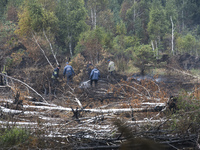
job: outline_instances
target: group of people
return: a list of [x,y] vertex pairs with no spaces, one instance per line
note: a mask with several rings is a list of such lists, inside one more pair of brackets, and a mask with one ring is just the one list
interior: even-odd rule
[[[97,86],[97,82],[98,82],[100,76],[100,72],[97,68],[97,67],[92,65],[91,61],[89,61],[89,62],[86,69],[90,82],[91,87],[92,87],[94,81],[95,84],[95,88]],[[67,84],[71,83],[73,82],[72,77],[73,79],[73,75],[75,75],[75,73],[71,65],[70,66],[68,62],[67,61],[65,68],[64,66],[63,75],[64,78],[67,77]],[[59,71],[61,67],[59,64],[54,70],[52,76],[52,85],[55,87],[58,80],[57,80],[59,77]],[[112,76],[115,69],[114,62],[110,60],[106,61],[108,62],[108,71],[109,71]]]

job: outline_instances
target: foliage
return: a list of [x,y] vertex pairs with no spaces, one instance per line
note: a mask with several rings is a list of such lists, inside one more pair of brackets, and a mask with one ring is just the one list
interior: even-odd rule
[[82,52],[86,59],[91,61],[95,63],[94,64],[98,62],[100,59],[99,57],[101,52],[102,52],[103,47],[107,46],[104,44],[108,43],[107,35],[103,29],[99,27],[98,27],[94,30],[92,30],[82,33],[80,39],[76,48],[76,54]]
[[19,29],[16,30],[16,33],[20,35],[22,35],[29,36],[33,34],[33,32],[42,32],[43,30],[48,31],[52,31],[50,32],[56,33],[58,20],[53,12],[46,10],[42,5],[42,4],[37,1],[34,1],[30,0],[28,1],[24,1],[24,3],[21,7],[21,10],[18,15],[19,15]]
[[150,45],[140,45],[135,52],[134,57],[133,55],[134,59],[133,57],[134,61],[134,65],[139,68],[140,68],[141,74],[145,75],[144,74],[144,71],[151,66],[147,66],[154,63],[155,62],[155,58],[154,53],[151,48]]
[[157,40],[159,41],[163,35],[164,35],[166,31],[167,33],[167,27],[168,25],[166,21],[166,13],[161,5],[162,4],[158,1],[156,1],[154,0],[154,1],[150,10],[149,16],[150,14],[150,19],[148,24],[148,28],[147,29],[150,36],[151,40]]
[[88,27],[85,21],[86,19],[86,15],[87,15],[83,0],[70,0],[66,2],[65,0],[61,0],[60,2],[59,0],[58,6],[56,12],[56,16],[58,17],[59,21],[58,26],[59,24],[59,31],[57,37],[58,41],[63,44],[68,45],[69,50],[71,46],[72,49],[71,54],[72,56],[72,52],[73,51],[79,39],[81,33],[85,32],[88,28]]
[[[158,59],[160,54],[169,53],[172,43],[172,24],[170,19],[172,16],[174,27],[174,39],[175,52],[180,53],[187,52],[193,55],[199,56],[199,15],[200,5],[198,1],[184,0],[150,0],[133,0],[135,1],[127,0],[98,0],[94,1],[90,0],[61,0],[57,1],[51,0],[0,0],[0,15],[1,31],[0,38],[3,39],[1,43],[6,43],[5,48],[11,49],[15,45],[12,39],[14,37],[19,40],[14,34],[22,35],[23,38],[32,37],[33,33],[37,37],[42,47],[48,48],[42,37],[43,30],[46,33],[54,48],[59,48],[58,55],[69,52],[72,56],[76,48],[76,54],[83,51],[87,52],[88,57],[90,51],[94,52],[96,50],[95,54],[91,54],[93,58],[89,58],[96,61],[104,56],[98,51],[104,49],[120,57],[116,58],[117,64],[122,71],[126,70],[127,63],[130,61],[131,55],[135,53],[138,46],[137,44],[131,44],[129,37],[133,37],[145,45],[152,44],[152,49],[160,53],[156,53]],[[103,28],[104,32],[102,42],[98,39],[95,39],[88,41],[88,45],[81,44],[80,41],[86,42],[82,39],[84,34],[88,31],[88,35],[92,34],[90,30],[95,30],[96,25]],[[27,48],[32,52],[31,56],[38,57],[37,51],[35,51],[35,46]],[[23,45],[27,45],[28,42],[23,39]],[[8,20],[9,20],[12,25],[8,25]],[[99,58],[95,56],[98,52]],[[14,29],[16,33],[12,33]],[[90,46],[90,50],[86,48]]]
[[30,133],[25,129],[11,128],[13,129],[6,129],[5,132],[2,133],[0,137],[0,146],[3,147],[8,147],[20,144],[25,142],[28,141],[29,137],[30,137]]
[[146,35],[145,37],[147,25],[149,21],[149,10],[151,5],[149,1],[145,0],[141,0],[139,1],[134,1],[134,2],[131,7],[131,8],[128,9],[126,13],[127,25],[127,31],[129,35],[134,34],[138,37],[142,39],[143,39],[144,43],[146,40]]
[[25,55],[25,51],[24,50],[20,50],[16,52],[14,52],[10,55],[12,56],[6,58],[6,65],[8,68],[12,67],[16,67],[21,63],[22,59]]
[[5,21],[7,22],[3,23],[1,28],[0,29],[0,33],[1,31],[0,37],[1,39],[4,38],[8,37],[12,35],[13,35],[14,32],[16,28],[16,25],[10,21]]
[[180,35],[177,39],[177,43],[176,41],[177,45],[177,48],[180,53],[189,53],[193,54],[191,53],[195,54],[196,40],[194,36],[190,34],[186,34],[188,35],[182,36],[180,38]]
[[196,87],[191,95],[190,93],[189,93],[185,91],[182,92],[178,98],[177,104],[177,108],[176,112],[170,117],[172,118],[171,127],[173,130],[176,129],[175,131],[181,134],[193,133],[197,133],[199,129],[200,125],[200,117],[199,119],[200,113],[199,109],[200,107],[200,101],[199,103],[200,94],[199,87]]

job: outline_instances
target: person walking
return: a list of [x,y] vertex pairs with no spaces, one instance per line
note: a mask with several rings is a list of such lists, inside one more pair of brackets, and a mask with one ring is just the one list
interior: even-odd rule
[[87,72],[89,80],[90,79],[90,75],[93,68],[93,66],[90,60],[88,64],[87,65],[86,70]]
[[68,62],[67,62],[65,67],[64,68],[63,75],[64,79],[66,74],[67,78],[67,83],[68,85],[70,81],[72,84],[72,81],[73,83],[72,78],[75,73],[71,65],[70,66]]
[[59,76],[59,70],[61,67],[61,65],[58,65],[54,70],[52,74],[52,78],[51,76],[52,82],[52,92],[55,96],[57,85],[58,87],[58,84],[59,80],[58,82]]
[[114,62],[109,59],[108,62],[109,63],[108,66],[108,71],[112,76],[114,74],[115,68]]
[[95,87],[97,87],[97,83],[100,76],[100,74],[99,70],[95,67],[94,68],[91,72],[90,77],[90,82],[91,88],[94,81],[95,83]]

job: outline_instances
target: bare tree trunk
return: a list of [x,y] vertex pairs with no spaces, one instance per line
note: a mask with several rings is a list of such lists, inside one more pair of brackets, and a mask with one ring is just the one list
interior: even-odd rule
[[35,34],[32,34],[36,44],[37,44],[40,49],[48,62],[52,68],[53,70],[54,68],[53,66],[46,55],[44,50],[42,49],[34,35]]
[[151,40],[152,49],[154,53],[154,57],[155,55],[155,50],[153,41]]
[[[182,30],[184,30],[184,12],[182,7]],[[184,0],[183,1],[183,7],[184,5]]]
[[135,14],[133,14],[134,16],[133,20],[135,24],[136,13],[135,6],[135,0],[134,1],[134,5],[133,3],[134,8],[133,12],[134,11],[133,13]]
[[58,61],[57,60],[56,55],[53,50],[51,42],[49,40],[46,35],[45,31],[43,29],[43,33],[50,46],[52,52],[52,56],[53,55],[57,65],[59,65]]
[[[21,83],[33,91],[44,100],[44,102],[48,103],[39,93],[27,84],[24,82],[18,79],[16,79],[7,75],[6,75],[2,73],[0,73],[0,75],[4,76],[11,79]],[[8,84],[7,86],[9,86]]]
[[97,18],[96,9],[94,9],[94,29],[96,29],[96,22]]
[[172,18],[172,16],[170,16],[172,27],[172,42],[171,40],[172,50],[171,48],[172,51],[173,56],[174,54],[174,26]]
[[157,41],[155,41],[156,49],[156,54],[157,52],[156,57],[158,60],[159,53],[158,48],[157,44],[158,46]]
[[93,13],[93,9],[91,7],[91,20],[92,28],[94,25],[94,20]]
[[69,46],[71,57],[73,56],[72,47],[72,38],[73,37],[69,36],[69,40],[70,38],[69,42]]

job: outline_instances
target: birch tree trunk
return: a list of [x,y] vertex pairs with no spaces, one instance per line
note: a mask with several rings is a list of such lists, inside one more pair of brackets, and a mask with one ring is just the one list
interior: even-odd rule
[[36,44],[37,44],[40,49],[45,57],[47,61],[52,68],[53,70],[54,68],[50,61],[46,55],[45,52],[40,45],[34,35],[35,34],[32,34]]
[[94,9],[94,29],[96,29],[96,22],[97,18],[96,9]]
[[172,16],[170,16],[170,18],[172,26],[172,42],[171,40],[172,49],[171,49],[173,56],[174,54],[174,26],[172,18]]
[[93,13],[93,9],[91,7],[91,20],[92,28],[94,25],[94,20]]
[[152,49],[154,53],[154,57],[155,56],[155,52],[154,45],[153,41],[151,40]]
[[156,49],[156,57],[158,60],[159,53],[158,48],[157,44],[158,46],[157,41],[155,41]]
[[73,37],[69,36],[69,46],[71,58],[73,56],[72,47],[72,38]]
[[49,40],[46,35],[45,31],[43,29],[43,33],[50,46],[52,53],[53,56],[55,60],[57,65],[59,65],[58,60],[57,62],[56,54],[55,54],[53,49],[52,46],[51,42]]
[[135,24],[136,13],[135,8],[135,0],[134,1],[134,6],[133,4],[134,8],[134,13],[133,11],[134,15],[133,13],[134,17],[133,20]]
[[[184,30],[184,12],[182,7],[182,30]],[[183,1],[183,7],[184,5],[184,0]]]

